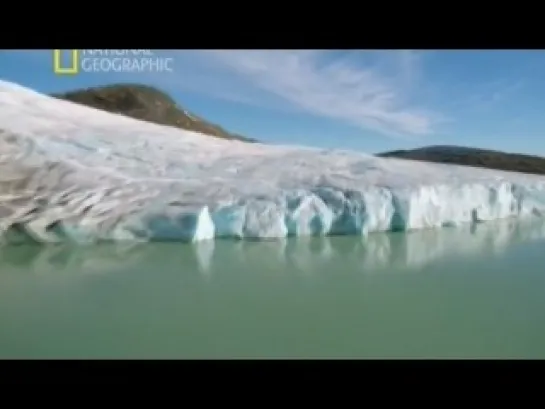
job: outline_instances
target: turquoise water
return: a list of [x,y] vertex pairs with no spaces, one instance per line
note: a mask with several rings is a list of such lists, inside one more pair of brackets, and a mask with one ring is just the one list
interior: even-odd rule
[[264,242],[242,242],[222,241],[193,245],[172,243],[131,246],[109,245],[81,248],[66,246],[21,246],[0,248],[0,358],[210,358],[261,357],[474,357],[545,358],[545,223],[536,219],[523,224],[510,221],[469,227],[394,234],[373,234],[366,238],[343,237],[324,239],[304,239]]

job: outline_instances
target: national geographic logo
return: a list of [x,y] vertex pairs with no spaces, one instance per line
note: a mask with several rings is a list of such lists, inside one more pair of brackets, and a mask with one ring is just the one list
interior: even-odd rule
[[123,72],[127,73],[150,72],[174,72],[174,63],[173,58],[158,56],[153,50],[53,50],[53,70],[56,75],[76,75],[82,72],[88,73]]

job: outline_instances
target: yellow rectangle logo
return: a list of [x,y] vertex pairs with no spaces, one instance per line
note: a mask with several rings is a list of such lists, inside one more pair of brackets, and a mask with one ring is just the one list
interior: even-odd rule
[[60,75],[73,75],[78,74],[79,70],[79,50],[74,49],[72,50],[64,50],[70,52],[70,62],[69,66],[63,67],[62,60],[62,54],[63,50],[57,50],[53,50],[53,70],[55,74]]

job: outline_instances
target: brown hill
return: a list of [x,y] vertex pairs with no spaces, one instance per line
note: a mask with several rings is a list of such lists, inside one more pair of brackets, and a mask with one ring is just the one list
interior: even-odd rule
[[507,153],[498,151],[471,148],[454,146],[432,146],[410,150],[402,150],[386,152],[376,155],[383,157],[389,157],[439,163],[463,165],[492,169],[521,172],[525,173],[545,175],[545,158],[537,156]]
[[197,132],[220,138],[240,140],[247,142],[256,142],[255,140],[231,133],[221,127],[195,115],[180,107],[176,103],[169,95],[151,86],[132,84],[117,84],[107,86],[76,90],[64,93],[55,94],[51,96],[106,111],[124,115],[137,119]]

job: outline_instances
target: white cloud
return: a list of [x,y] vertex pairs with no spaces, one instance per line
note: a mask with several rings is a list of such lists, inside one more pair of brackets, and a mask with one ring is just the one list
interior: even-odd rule
[[[124,76],[124,80],[131,81],[144,80],[168,90],[181,89],[202,93],[218,98],[277,109],[303,111],[318,116],[330,118],[347,124],[393,136],[406,137],[425,135],[431,133],[438,122],[444,119],[437,113],[428,111],[414,105],[411,98],[416,90],[421,87],[422,73],[421,53],[411,51],[354,51],[350,52],[322,51],[171,51],[160,51],[161,55],[175,56],[175,73],[137,74]],[[35,56],[43,59],[44,55],[37,52]]]
[[[372,62],[362,67],[362,61],[366,57],[365,52],[360,52],[358,64],[354,64],[354,54],[348,58],[325,61],[323,52],[313,51],[204,51],[204,55],[247,79],[250,84],[280,98],[295,107],[316,115],[332,118],[363,128],[395,135],[422,135],[430,133],[438,116],[424,110],[416,108],[407,102],[407,95],[420,68],[417,54],[409,51],[389,52],[390,56],[395,56],[397,60],[394,70],[388,75],[385,70],[381,70],[381,64],[376,64],[377,58],[368,58]],[[376,52],[368,52],[369,57],[376,57]]]

